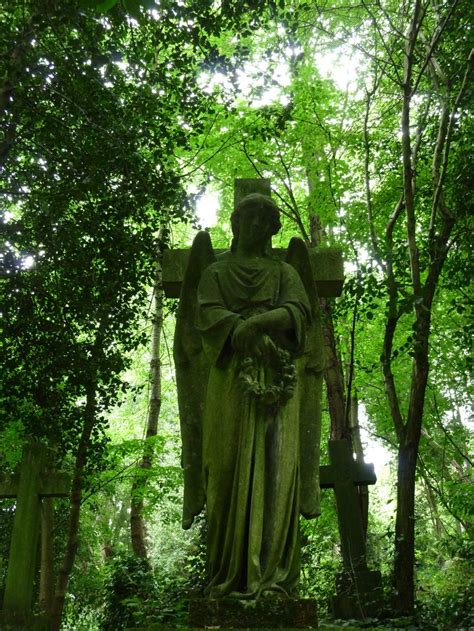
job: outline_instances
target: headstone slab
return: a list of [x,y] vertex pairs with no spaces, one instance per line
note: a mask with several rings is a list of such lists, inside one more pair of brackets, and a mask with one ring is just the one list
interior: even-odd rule
[[356,486],[362,484],[374,484],[376,480],[373,465],[354,461],[348,440],[330,440],[328,446],[331,464],[320,467],[320,488],[334,488],[336,499],[338,522],[341,540],[341,546],[344,566],[347,571],[362,571],[367,569],[366,558],[365,534],[363,528]]
[[[70,493],[71,480],[69,475],[61,472],[48,472],[46,477],[40,479],[39,483],[38,494],[41,498],[62,497],[68,497]],[[0,476],[0,499],[17,498],[20,475],[16,473],[9,476]]]
[[[324,249],[309,248],[309,254],[314,278],[317,288],[320,297],[336,297],[341,294],[344,280],[344,274],[342,252],[339,248],[329,247]],[[190,248],[184,249],[173,249],[165,250],[163,254],[163,287],[166,297],[173,298],[179,298],[182,284],[190,253]],[[271,183],[269,179],[261,178],[241,178],[234,181],[234,209],[244,197],[250,194],[258,193],[271,198]],[[286,249],[272,249],[272,255],[282,259],[286,258]],[[214,249],[216,255],[224,250]]]
[[249,600],[228,598],[216,599],[201,598],[190,600],[188,626],[198,628],[247,629],[311,629],[318,628],[317,608],[315,599],[267,598]]
[[2,609],[20,615],[30,612],[32,607],[38,538],[40,529],[41,499],[38,493],[47,453],[45,446],[39,443],[30,443],[25,447],[20,467],[20,474],[18,480],[18,490],[15,515],[12,532],[7,574]]
[[354,461],[350,443],[346,440],[329,441],[328,447],[331,464],[320,467],[320,488],[333,488],[336,496],[337,514],[344,568],[344,572],[338,575],[336,583],[337,595],[332,601],[333,615],[339,619],[362,619],[379,616],[383,603],[380,572],[367,569],[366,542],[360,512],[357,485],[375,484],[376,480],[373,464]]

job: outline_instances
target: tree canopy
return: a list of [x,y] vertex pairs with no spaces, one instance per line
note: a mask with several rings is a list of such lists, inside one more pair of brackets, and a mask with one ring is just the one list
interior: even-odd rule
[[[302,236],[309,247],[340,246],[347,265],[343,297],[323,302],[327,392],[324,438],[348,437],[357,453],[362,424],[366,443],[383,445],[391,461],[367,508],[369,550],[385,577],[390,616],[418,616],[418,623],[446,629],[473,624],[467,566],[472,557],[472,461],[468,403],[472,392],[471,208],[472,204],[472,8],[468,0],[377,0],[358,3],[281,0],[277,2],[185,0],[75,0],[71,2],[6,0],[0,8],[0,142],[1,308],[3,324],[0,429],[1,472],[12,473],[28,440],[40,440],[54,449],[56,466],[69,471],[73,480],[71,498],[56,502],[54,540],[56,596],[49,608],[56,628],[116,628],[121,624],[143,623],[156,605],[163,621],[182,624],[184,601],[203,587],[203,522],[188,534],[178,534],[181,486],[177,412],[170,350],[176,304],[161,294],[160,261],[164,248],[188,245],[197,226],[208,228],[216,247],[228,247],[234,177],[270,177],[273,196],[281,208],[283,228],[275,245],[285,247],[292,235]],[[328,495],[318,525],[302,525],[304,564],[301,593],[329,602],[340,557],[335,509]],[[14,503],[2,499],[0,585],[3,590]],[[199,213],[214,193],[220,198],[217,222]],[[130,537],[129,508],[142,527]],[[155,351],[148,371],[153,330]],[[383,501],[394,502],[388,516]]]

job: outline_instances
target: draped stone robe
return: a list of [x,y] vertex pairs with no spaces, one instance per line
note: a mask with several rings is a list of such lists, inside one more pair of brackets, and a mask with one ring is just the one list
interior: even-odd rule
[[[205,270],[199,284],[197,323],[211,366],[206,396],[203,429],[203,466],[208,528],[208,557],[210,581],[206,592],[212,599],[230,595],[245,598],[253,598],[271,591],[291,596],[295,592],[299,576],[300,554],[298,523],[300,508],[299,458],[300,448],[299,400],[298,383],[293,397],[279,407],[264,405],[243,389],[239,374],[243,357],[232,349],[231,336],[237,324],[252,315],[283,307],[290,314],[291,330],[270,335],[277,346],[283,347],[297,357],[304,351],[306,326],[311,316],[307,296],[297,272],[288,264],[271,258],[245,259],[228,252]],[[272,366],[262,360],[257,367],[259,381],[268,385],[275,377]]]

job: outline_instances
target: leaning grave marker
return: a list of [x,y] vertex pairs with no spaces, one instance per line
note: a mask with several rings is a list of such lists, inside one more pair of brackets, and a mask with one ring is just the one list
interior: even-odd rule
[[367,567],[365,535],[358,501],[357,485],[374,485],[376,481],[373,464],[356,462],[353,457],[349,442],[345,440],[333,440],[328,443],[330,464],[320,466],[320,488],[333,488],[335,494],[344,570],[337,577],[337,595],[333,601],[333,611],[336,618],[363,618],[377,615],[381,608],[381,576],[379,571],[369,570]]

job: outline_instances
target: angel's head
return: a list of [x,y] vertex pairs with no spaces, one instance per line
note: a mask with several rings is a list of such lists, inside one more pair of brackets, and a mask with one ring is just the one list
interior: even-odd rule
[[266,246],[270,244],[271,237],[279,231],[281,227],[279,215],[280,213],[279,209],[270,197],[257,193],[253,193],[243,198],[237,205],[231,216],[231,222],[234,239],[231,249],[235,250],[240,239],[264,244]]

